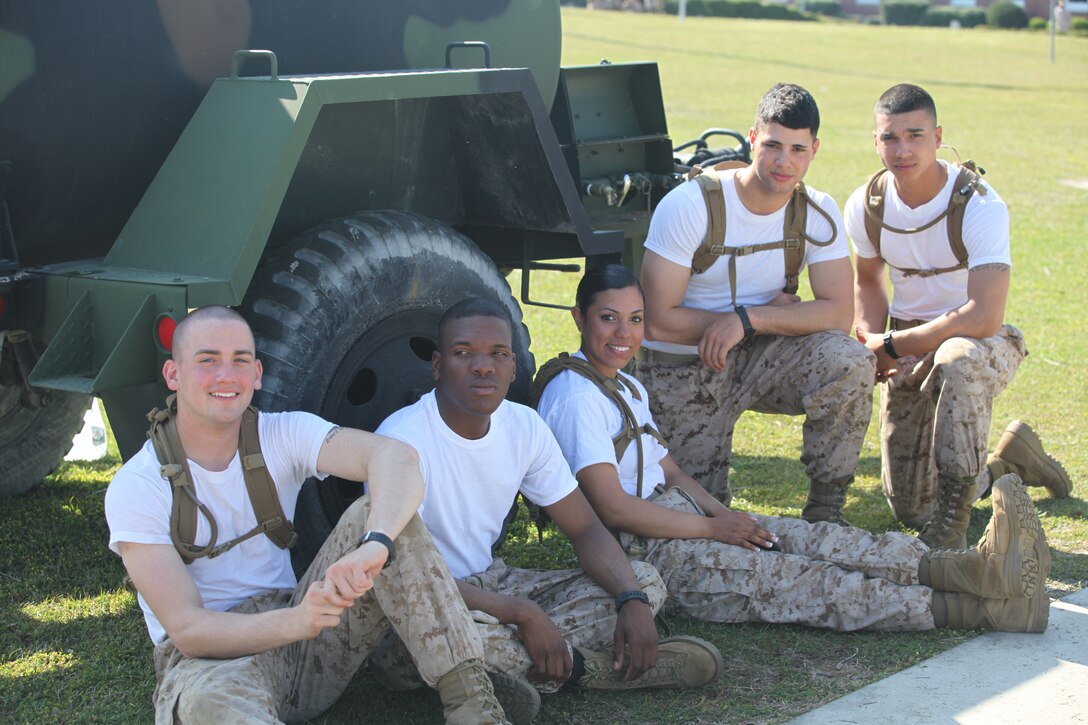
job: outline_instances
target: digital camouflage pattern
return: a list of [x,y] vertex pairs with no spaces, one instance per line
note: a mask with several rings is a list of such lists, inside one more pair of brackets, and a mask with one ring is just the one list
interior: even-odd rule
[[[394,562],[377,577],[374,587],[342,615],[339,627],[325,629],[314,640],[300,641],[256,655],[225,660],[185,658],[168,639],[156,647],[154,659],[159,684],[154,695],[156,723],[195,722],[264,723],[314,718],[334,703],[391,624],[406,644],[423,680],[432,687],[439,678],[466,660],[483,658],[483,646],[450,572],[418,516],[414,516],[396,539],[398,554]],[[255,613],[297,605],[313,582],[321,579],[327,567],[354,547],[366,529],[369,500],[363,496],[347,510],[294,590],[272,590],[244,601],[231,611]]]
[[[599,651],[613,648],[617,612],[614,597],[579,569],[539,571],[509,567],[500,559],[495,559],[487,571],[466,577],[465,581],[486,591],[530,599],[544,610],[567,641],[568,649],[575,647]],[[533,663],[514,626],[503,624],[486,612],[472,611],[479,634],[483,641],[485,666],[490,671],[527,679]],[[631,564],[641,589],[648,595],[652,610],[656,614],[665,602],[666,590],[659,573],[649,564],[633,560]],[[382,677],[410,681],[416,677],[403,643],[397,643],[373,665],[391,674]],[[556,692],[562,683],[529,681],[542,693]]]
[[823,332],[800,336],[759,335],[742,341],[729,352],[726,371],[718,373],[698,362],[688,364],[637,361],[636,375],[649,391],[651,412],[670,445],[671,454],[680,467],[705,486],[711,494],[727,505],[733,499],[728,476],[735,423],[745,410],[805,416],[802,462],[812,483],[841,486],[853,478],[871,414],[875,358],[862,344],[840,332]]
[[1028,353],[1022,333],[1012,325],[1004,325],[997,335],[984,339],[957,337],[947,340],[935,351],[923,357],[904,357],[899,360],[899,373],[881,386],[881,425],[882,481],[886,497],[897,519],[919,529],[934,516],[938,491],[938,473],[950,480],[964,480],[985,473],[986,451],[994,398],[1009,384],[1021,362]]
[[[778,535],[778,551],[754,551],[708,539],[646,539],[622,533],[621,540],[629,551],[646,551],[641,558],[658,569],[669,591],[664,611],[707,621],[735,623],[742,622],[791,623],[841,631],[866,629],[896,631],[933,629],[932,589],[918,584],[918,565],[929,548],[914,537],[895,532],[876,535],[861,529],[823,522],[812,524],[799,519],[757,516],[760,526]],[[651,498],[654,503],[670,509],[703,515],[702,511],[683,490],[674,487]]]

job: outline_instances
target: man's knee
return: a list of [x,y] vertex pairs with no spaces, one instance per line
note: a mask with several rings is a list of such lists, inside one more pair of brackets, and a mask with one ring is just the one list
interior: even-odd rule
[[667,597],[667,589],[657,569],[650,564],[640,561],[632,561],[631,565],[640,587],[648,596],[651,607],[655,613],[661,609]]
[[876,371],[876,357],[874,353],[855,339],[845,335],[845,341],[841,342],[838,352],[838,357],[849,375],[871,387]]
[[933,355],[935,365],[947,366],[969,364],[973,358],[977,358],[979,348],[977,343],[974,339],[963,337],[952,337],[942,342]]
[[943,385],[951,385],[966,393],[965,386],[975,386],[976,393],[981,393],[991,384],[995,374],[983,349],[976,340],[969,338],[951,338],[940,345],[934,355],[934,367],[931,377]]
[[850,380],[871,389],[875,377],[876,357],[868,348],[850,336],[837,332],[821,332],[808,336],[805,352],[810,369],[821,371],[827,380]]
[[369,509],[370,503],[368,495],[362,495],[353,502],[345,511],[341,517],[341,521],[349,521],[357,525],[365,527],[365,524],[369,516]]
[[247,667],[232,667],[210,667],[191,677],[177,698],[174,708],[175,722],[190,723],[239,721],[248,718],[254,721],[278,719],[278,706],[270,692],[262,686],[262,679]]

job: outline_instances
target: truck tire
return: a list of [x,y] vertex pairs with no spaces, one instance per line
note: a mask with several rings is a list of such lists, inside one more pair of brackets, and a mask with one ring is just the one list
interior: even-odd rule
[[[529,335],[508,284],[490,260],[467,237],[427,217],[396,211],[375,211],[337,219],[305,232],[260,265],[240,310],[254,328],[258,354],[265,368],[261,387],[254,399],[263,411],[306,410],[345,426],[374,430],[388,414],[415,401],[434,386],[430,360],[436,344],[437,322],[446,308],[474,294],[496,300],[509,311],[514,321],[514,348],[517,355],[517,376],[509,398],[526,401],[535,367],[529,348]],[[298,499],[294,520],[300,538],[293,555],[297,571],[306,567],[343,511],[361,492],[360,484],[332,479],[308,481]]]
[[56,391],[37,391],[45,396],[46,403],[40,407],[32,407],[23,402],[24,389],[18,385],[2,385],[0,389],[0,498],[23,494],[41,484],[45,476],[53,472],[73,445],[73,438],[83,427],[83,419],[93,399],[87,396]]

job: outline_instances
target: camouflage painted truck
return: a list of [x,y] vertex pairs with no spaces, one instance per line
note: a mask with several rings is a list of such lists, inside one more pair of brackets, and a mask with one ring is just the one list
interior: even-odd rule
[[[238,305],[253,326],[266,375],[256,401],[264,410],[305,409],[345,425],[372,429],[389,413],[431,388],[430,360],[441,310],[472,293],[501,300],[515,317],[519,396],[524,396],[533,370],[528,335],[503,273],[522,270],[521,302],[534,305],[531,276],[558,258],[615,259],[641,246],[653,203],[677,180],[655,63],[560,67],[560,14],[557,0],[132,0],[4,2],[0,11],[0,495],[18,494],[38,484],[65,453],[93,396],[102,399],[123,457],[131,456],[145,440],[145,413],[166,395],[160,373],[174,325],[191,308],[212,304]],[[305,488],[295,521],[302,532],[333,522],[359,488],[331,481]]]

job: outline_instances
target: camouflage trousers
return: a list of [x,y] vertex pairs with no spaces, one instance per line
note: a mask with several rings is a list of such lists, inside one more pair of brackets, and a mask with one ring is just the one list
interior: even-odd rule
[[[613,649],[616,615],[615,598],[580,569],[538,571],[509,567],[500,559],[495,559],[486,571],[466,577],[464,581],[486,591],[530,599],[544,610],[566,640],[569,649],[576,647],[592,650]],[[473,610],[472,615],[484,644],[484,661],[488,671],[501,672],[528,680],[533,663],[514,626],[503,624],[487,613]],[[666,598],[665,587],[658,573],[652,565],[634,560],[631,564],[641,588],[648,596],[655,615],[661,608]],[[407,683],[416,677],[402,642],[396,642],[374,665]],[[532,681],[533,686],[543,693],[555,692],[563,683]]]
[[[468,659],[483,659],[483,646],[451,574],[418,516],[413,517],[397,538],[398,557],[376,580],[373,588],[342,614],[339,626],[323,630],[315,639],[296,642],[255,655],[230,659],[196,659],[184,657],[168,639],[156,646],[154,658],[158,683],[154,697],[157,723],[190,722],[270,723],[314,718],[334,703],[390,625],[406,643],[424,681],[433,686],[441,676]],[[313,582],[321,580],[327,568],[353,547],[365,531],[369,502],[365,496],[353,504],[345,513],[294,590],[271,590],[242,602],[230,611],[251,614],[297,605]]]
[[649,391],[651,412],[678,465],[706,487],[711,494],[728,505],[733,498],[728,475],[735,423],[745,410],[804,416],[802,462],[811,481],[828,484],[853,477],[871,415],[875,357],[861,344],[841,332],[823,332],[800,336],[760,335],[741,342],[728,353],[726,370],[718,374],[700,363],[637,362],[636,375]]
[[935,351],[923,357],[902,358],[899,362],[900,373],[881,385],[881,407],[882,481],[886,497],[897,519],[913,527],[921,527],[932,518],[937,502],[938,474],[961,480],[984,473],[993,400],[1008,384],[1027,353],[1023,335],[1014,326],[1004,325],[997,335],[984,339],[955,337],[946,341]]
[[[828,523],[809,523],[800,519],[757,516],[762,527],[778,535],[778,551],[754,551],[709,539],[646,539],[623,534],[620,541],[631,551],[645,551],[641,558],[659,570],[669,592],[664,611],[706,621],[731,623],[748,622],[787,623],[843,631],[861,630],[908,631],[933,629],[932,589],[918,584],[918,565],[929,547],[915,538],[898,532],[876,535],[861,529]],[[677,511],[705,515],[684,490],[674,487],[652,497],[653,503]]]

